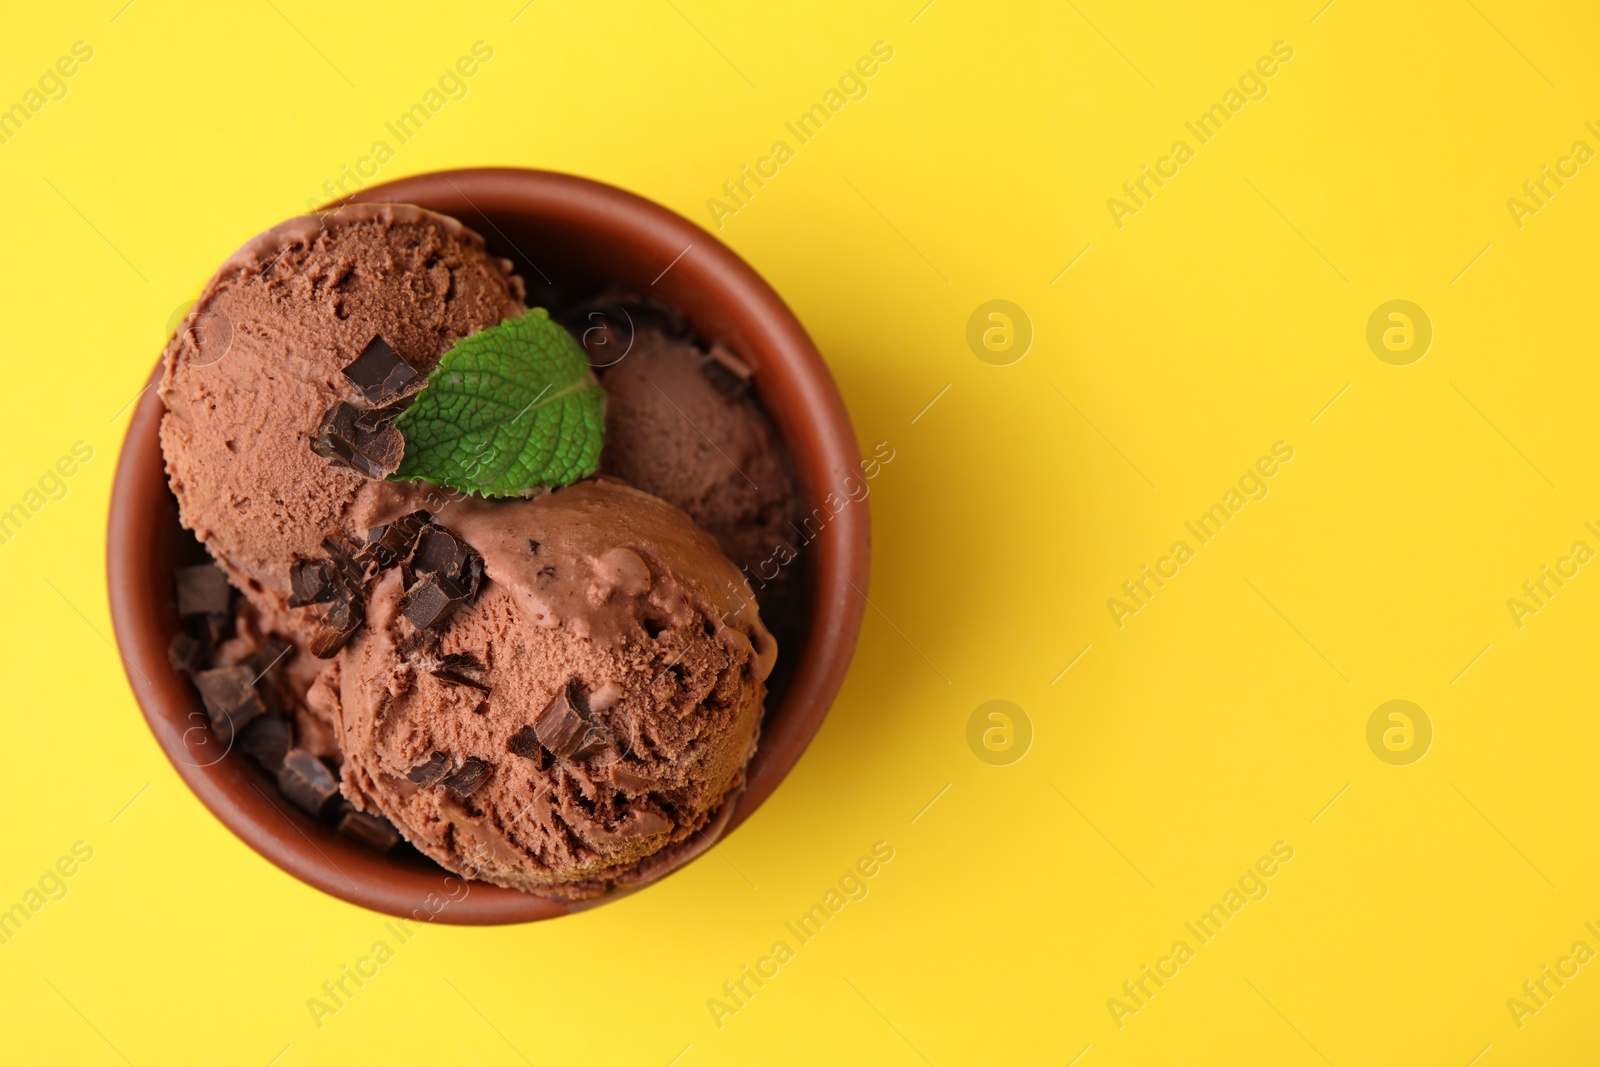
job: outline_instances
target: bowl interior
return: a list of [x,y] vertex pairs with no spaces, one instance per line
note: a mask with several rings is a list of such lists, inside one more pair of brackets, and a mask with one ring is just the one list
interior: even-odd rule
[[[661,297],[682,310],[706,344],[722,340],[755,369],[757,393],[788,449],[806,513],[860,470],[854,436],[835,385],[802,328],[774,292],[737,256],[706,232],[664,208],[607,185],[549,172],[491,169],[432,173],[364,189],[352,200],[411,203],[455,217],[483,235],[491,251],[511,259],[529,288],[529,306],[562,307],[610,283]],[[117,469],[108,542],[108,573],[113,620],[131,685],[159,742],[190,787],[229,828],[276,865],[332,895],[380,911],[426,920],[476,924],[539,920],[614,898],[618,893],[576,905],[458,878],[404,845],[385,857],[347,839],[284,801],[268,775],[241,754],[219,751],[194,691],[167,663],[166,648],[179,627],[172,582],[174,567],[204,558],[204,549],[179,525],[176,504],[166,484],[157,430],[164,409],[152,387],[137,406]],[[739,824],[775,790],[817,730],[844,676],[861,622],[867,573],[867,508],[864,500],[835,513],[816,510],[822,520],[803,549],[804,607],[780,632],[780,673],[773,678],[761,742],[727,829]]]

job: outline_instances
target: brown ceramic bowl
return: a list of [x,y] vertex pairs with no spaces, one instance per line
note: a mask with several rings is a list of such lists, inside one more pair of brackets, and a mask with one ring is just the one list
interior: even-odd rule
[[[706,342],[722,340],[755,368],[759,397],[787,445],[807,512],[859,468],[859,452],[840,394],[807,334],[779,296],[739,256],[701,228],[657,204],[611,186],[563,174],[521,169],[470,169],[422,175],[364,189],[353,200],[410,203],[456,217],[483,235],[494,253],[512,259],[529,286],[531,306],[550,290],[609,282],[662,296],[683,311]],[[107,555],[110,607],[129,680],[157,741],[197,797],[232,831],[272,863],[326,893],[384,913],[463,924],[523,922],[563,915],[578,906],[477,882],[463,897],[461,880],[417,856],[380,856],[286,804],[267,775],[239,753],[218,753],[190,684],[169,667],[166,650],[178,627],[173,591],[173,566],[204,554],[177,521],[177,505],[168,488],[157,433],[164,407],[152,388],[137,405],[119,462],[111,502]],[[727,829],[740,824],[772,793],[813,738],[842,682],[861,626],[868,567],[868,511],[864,500],[832,516],[806,549],[809,602],[780,656],[787,683],[770,701],[761,741]]]

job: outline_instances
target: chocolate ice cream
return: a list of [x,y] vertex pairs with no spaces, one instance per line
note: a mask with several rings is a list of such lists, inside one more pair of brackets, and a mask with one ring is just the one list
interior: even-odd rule
[[344,401],[352,414],[377,409],[388,394],[361,371],[390,351],[402,360],[395,385],[419,385],[447,349],[467,335],[523,312],[523,286],[508,262],[488,255],[481,238],[453,219],[407,205],[354,205],[333,212],[291,219],[254,238],[222,265],[164,353],[160,395],[167,409],[160,432],[171,487],[179,502],[182,518],[272,629],[290,629],[291,563],[295,558],[325,555],[324,538],[358,539],[368,527],[410,509],[414,487],[382,481],[356,462],[331,461],[311,448],[331,410]]
[[752,370],[728,346],[715,342],[707,352],[695,343],[692,327],[671,306],[614,290],[577,307],[566,320],[588,350],[608,394],[607,433],[602,469],[681,508],[712,536],[755,586],[766,619],[776,629],[787,623],[798,577],[799,497],[782,443],[754,395]]
[[[400,834],[449,870],[502,885],[576,900],[651,879],[709,846],[729,817],[755,746],[777,650],[740,567],[780,566],[794,489],[782,448],[748,391],[749,371],[725,349],[703,354],[679,332],[644,331],[625,362],[604,372],[612,406],[605,463],[631,485],[602,476],[526,499],[481,500],[422,481],[387,481],[405,457],[413,403],[442,357],[465,338],[534,329],[520,279],[459,222],[411,206],[364,205],[287,221],[248,243],[219,270],[164,355],[162,445],[181,516],[243,595],[237,603],[206,568],[186,568],[178,590],[186,620],[172,662],[195,681],[214,732],[272,772],[287,799],[381,852]],[[601,401],[591,400],[585,467],[599,451]],[[598,394],[571,339],[558,331],[538,343],[566,349]]]
[[358,807],[390,818],[413,844],[442,865],[497,884],[570,897],[593,896],[614,884],[642,881],[696,853],[715,837],[701,832],[728,812],[757,739],[765,687],[777,650],[736,567],[682,512],[654,497],[610,480],[582,482],[525,502],[465,502],[447,507],[437,519],[482,555],[485,584],[479,599],[439,626],[417,627],[404,609],[403,571],[387,570],[373,589],[366,627],[339,656],[336,719],[343,752],[343,792]]

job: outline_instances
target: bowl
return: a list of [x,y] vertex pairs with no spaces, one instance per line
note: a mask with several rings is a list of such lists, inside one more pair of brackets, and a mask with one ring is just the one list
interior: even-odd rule
[[[860,470],[860,453],[839,391],[806,332],[778,295],[747,263],[708,232],[668,209],[613,186],[570,175],[528,169],[490,168],[430,173],[363,188],[351,201],[410,203],[454,217],[481,233],[492,252],[512,260],[530,288],[530,307],[549,291],[607,282],[662,296],[682,311],[705,342],[723,341],[756,370],[757,395],[788,449],[806,513]],[[376,854],[287,803],[266,773],[238,752],[220,752],[191,684],[170,667],[166,649],[179,627],[173,591],[174,567],[205,555],[178,522],[176,501],[168,488],[158,434],[164,407],[154,388],[145,391],[135,409],[117,466],[110,508],[107,554],[109,597],[116,637],[132,689],[156,740],[190,789],[223,824],[266,859],[317,889],[365,908],[420,920],[467,924],[512,923],[546,919],[617,898],[625,889],[577,904],[461,879],[415,853],[399,857]],[[818,730],[845,676],[863,617],[869,557],[869,513],[864,499],[833,514],[806,548],[806,603],[780,656],[785,682],[770,694],[761,740],[724,834],[750,816],[777,788]]]

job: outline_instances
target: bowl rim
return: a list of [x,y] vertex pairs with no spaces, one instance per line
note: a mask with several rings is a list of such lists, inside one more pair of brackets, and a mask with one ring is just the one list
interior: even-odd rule
[[[277,867],[327,894],[379,912],[424,921],[477,925],[537,921],[598,905],[643,887],[619,888],[591,901],[565,902],[398,863],[343,838],[258,785],[261,773],[236,754],[213,757],[196,694],[169,664],[170,608],[159,574],[172,563],[172,545],[166,537],[172,502],[158,436],[165,409],[155,388],[162,370],[159,362],[131,418],[117,464],[109,510],[106,557],[109,602],[117,646],[133,693],[156,740],[192,793],[234,834]],[[786,446],[805,502],[820,502],[845,475],[862,471],[854,430],[833,376],[793,312],[753,268],[711,233],[666,207],[609,184],[561,172],[518,168],[471,168],[424,173],[364,187],[347,201],[411,203],[458,218],[482,235],[492,251],[509,242],[493,223],[493,215],[520,211],[550,227],[618,243],[617,254],[672,267],[660,291],[697,325],[712,308],[744,343],[734,347],[756,364],[758,391]],[[831,708],[853,655],[865,609],[869,562],[869,507],[864,497],[831,514],[805,549],[810,575],[811,616],[788,689],[765,719],[760,743],[723,836],[753,814],[796,764]]]

